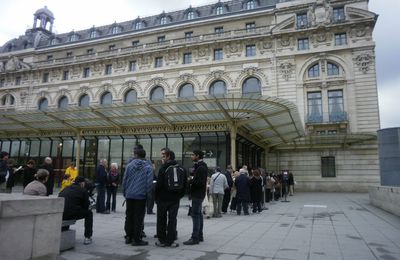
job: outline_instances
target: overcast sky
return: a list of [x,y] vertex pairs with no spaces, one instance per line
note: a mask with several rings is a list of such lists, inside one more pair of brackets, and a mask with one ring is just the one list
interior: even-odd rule
[[[1,46],[9,40],[23,34],[28,28],[32,28],[33,22],[33,15],[36,10],[45,6],[52,11],[55,17],[54,32],[59,33],[65,33],[74,30],[86,29],[95,26],[107,25],[115,22],[121,22],[135,19],[139,16],[143,17],[151,15],[157,15],[164,12],[186,9],[190,6],[200,6],[206,4],[216,3],[217,0],[117,0],[110,1],[98,0],[71,0],[67,1],[57,0],[0,0],[0,42]],[[400,50],[400,37],[398,19],[400,12],[400,0],[370,0],[370,10],[380,15],[374,33],[374,37],[377,44],[376,50],[377,74],[379,97],[381,128],[394,127],[400,127],[400,107],[398,103],[400,99]]]

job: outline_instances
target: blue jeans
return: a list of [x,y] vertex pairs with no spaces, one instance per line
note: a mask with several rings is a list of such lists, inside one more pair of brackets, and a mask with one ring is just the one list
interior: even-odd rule
[[202,205],[203,199],[193,198],[192,199],[192,216],[193,226],[192,239],[197,241],[201,238],[203,237],[203,222]]
[[105,212],[106,209],[105,204],[105,194],[106,192],[105,185],[100,184],[96,184],[97,195],[96,206],[96,212],[99,213]]

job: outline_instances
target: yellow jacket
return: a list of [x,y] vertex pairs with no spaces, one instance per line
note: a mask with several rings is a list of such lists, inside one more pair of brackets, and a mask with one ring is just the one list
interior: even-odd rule
[[62,190],[66,187],[71,185],[74,181],[75,179],[78,175],[78,169],[76,167],[72,167],[70,166],[66,169],[65,174],[65,176],[68,176],[68,178],[62,180],[61,190]]

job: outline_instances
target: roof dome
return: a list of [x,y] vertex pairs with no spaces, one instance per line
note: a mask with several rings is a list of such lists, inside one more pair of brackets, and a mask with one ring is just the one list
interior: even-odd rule
[[47,6],[45,6],[45,7],[37,10],[34,15],[36,16],[42,14],[44,14],[50,17],[50,18],[54,18],[54,16],[52,12],[47,8]]

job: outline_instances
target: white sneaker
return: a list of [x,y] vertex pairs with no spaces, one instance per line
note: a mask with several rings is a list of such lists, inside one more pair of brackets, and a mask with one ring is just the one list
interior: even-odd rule
[[92,239],[90,238],[85,238],[83,243],[84,245],[88,245],[92,243]]

